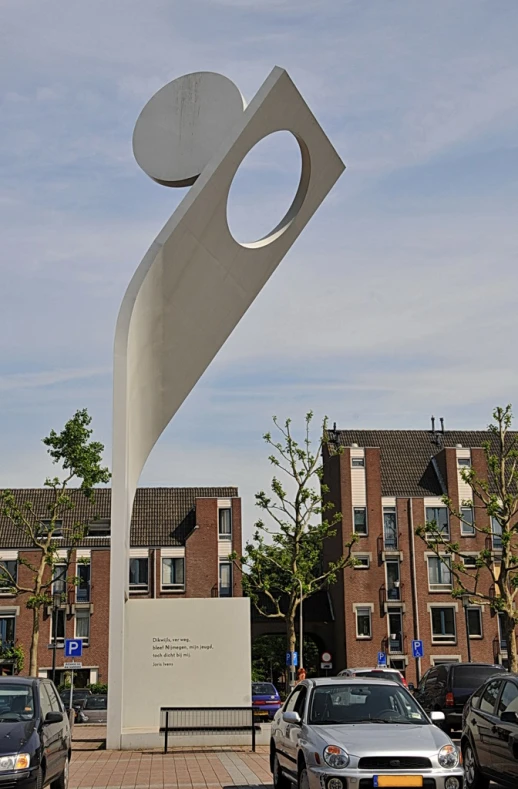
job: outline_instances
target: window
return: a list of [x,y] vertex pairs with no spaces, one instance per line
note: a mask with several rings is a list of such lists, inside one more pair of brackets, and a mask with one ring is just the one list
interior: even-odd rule
[[494,680],[489,682],[484,691],[480,700],[479,709],[483,712],[492,714],[494,710],[495,705],[501,685],[501,680]]
[[67,580],[66,582],[67,574],[67,563],[59,563],[54,565],[53,572],[52,593],[59,593],[63,595],[66,593]]
[[130,558],[129,569],[129,583],[131,591],[142,592],[148,592],[148,586],[149,562],[149,557],[136,557]]
[[52,615],[50,621],[51,630],[50,637],[50,643],[54,645],[54,633],[56,633],[56,646],[63,646],[65,635],[65,613],[64,609],[57,609],[56,611],[52,610]]
[[388,618],[389,640],[389,653],[403,653],[403,627],[402,612],[400,608],[393,608],[389,610]]
[[351,457],[351,466],[354,468],[364,468],[365,466],[365,461],[364,457],[353,457],[355,456]]
[[392,506],[391,508],[384,508],[383,511],[384,537],[384,548],[390,550],[396,550],[398,546],[398,538],[397,529],[396,510]]
[[[52,519],[42,519],[40,522],[40,536],[48,535],[50,528],[51,530]],[[63,525],[62,520],[54,520],[54,526],[52,530],[53,537],[59,538],[63,536],[62,533],[62,527]]]
[[500,652],[507,652],[507,642],[505,634],[504,623],[504,614],[500,612],[498,615],[498,624],[500,644]]
[[441,591],[452,587],[451,561],[451,557],[444,557],[444,559],[435,556],[433,557],[428,557],[428,578],[430,591]]
[[4,648],[14,644],[15,640],[15,626],[16,618],[14,614],[9,615],[4,615],[0,616],[0,647]]
[[231,562],[221,562],[219,565],[219,597],[232,597],[232,566]]
[[470,638],[482,638],[482,612],[480,607],[470,607],[467,611],[468,629]]
[[356,609],[357,638],[371,638],[372,633],[371,630],[371,609],[367,607],[360,607]]
[[83,645],[87,646],[89,642],[90,632],[90,614],[89,610],[80,611],[80,610],[75,613],[75,637],[83,639]]
[[506,682],[499,701],[497,713],[500,718],[504,712],[513,712],[518,713],[518,686],[511,682]]
[[361,535],[367,535],[367,526],[366,507],[354,507],[353,513],[354,523],[354,532]]
[[465,569],[474,570],[478,569],[477,568],[477,555],[473,555],[469,556],[466,556],[462,557],[462,561]]
[[45,719],[48,713],[52,712],[50,700],[47,690],[46,683],[41,683],[39,688],[40,698],[40,703],[42,719]]
[[90,601],[90,573],[91,567],[89,562],[83,561],[79,561],[76,568],[76,572],[79,582],[76,588],[76,601],[79,603],[86,603]]
[[459,467],[464,468],[470,468],[471,466],[471,462],[470,458],[457,458],[457,463]]
[[183,591],[185,587],[185,576],[184,565],[185,561],[183,557],[162,557],[162,589],[166,591],[169,590],[175,591],[176,590]]
[[88,525],[87,530],[87,538],[93,538],[110,537],[111,533],[111,523],[109,519],[103,519],[92,522]]
[[431,609],[432,635],[432,642],[437,643],[441,642],[456,643],[455,610],[453,607],[435,607]]
[[370,555],[353,554],[354,559],[356,560],[357,564],[355,564],[355,569],[368,569],[370,566]]
[[232,527],[231,508],[220,508],[218,511],[219,533],[219,540],[232,540]]
[[502,550],[502,527],[498,520],[494,516],[491,518],[492,538],[493,549],[498,550]]
[[17,570],[18,564],[17,560],[4,560],[0,559],[0,594],[9,593],[13,588],[12,581],[17,581]]
[[441,535],[446,538],[449,538],[449,528],[448,511],[447,507],[426,507],[426,522],[429,524],[433,524],[439,533],[437,536]]
[[399,560],[391,560],[386,562],[387,600],[401,600],[400,591],[400,571]]
[[462,518],[461,523],[461,536],[474,536],[476,532],[473,519],[473,508],[469,507],[465,508],[463,507],[461,510],[461,514]]
[[296,688],[292,694],[288,699],[284,711],[294,711],[298,712],[302,716],[301,708],[303,708],[306,696],[306,688],[303,686],[299,688]]
[[55,689],[53,685],[49,683],[44,683],[47,691],[50,703],[51,710],[55,712],[62,712],[63,709],[58,696],[57,695]]

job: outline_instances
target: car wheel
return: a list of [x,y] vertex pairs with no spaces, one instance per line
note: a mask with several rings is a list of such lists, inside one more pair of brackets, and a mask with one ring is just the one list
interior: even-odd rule
[[303,765],[299,772],[298,785],[298,789],[310,789],[309,778],[307,767]]
[[67,755],[63,771],[59,777],[54,781],[50,785],[52,789],[68,789],[69,773],[69,760]]
[[463,749],[463,764],[465,773],[466,785],[469,789],[488,789],[490,780],[481,773],[476,762],[475,753],[471,743],[467,742]]
[[291,789],[291,783],[286,777],[283,773],[280,764],[278,757],[276,753],[274,753],[273,762],[273,783],[274,789]]

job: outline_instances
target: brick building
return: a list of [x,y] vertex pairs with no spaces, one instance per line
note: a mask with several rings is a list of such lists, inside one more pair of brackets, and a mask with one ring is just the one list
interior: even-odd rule
[[[241,552],[241,502],[236,488],[138,488],[135,500],[131,528],[131,556],[129,570],[130,596],[156,598],[234,596],[242,594],[240,573],[233,568],[228,558],[233,551]],[[110,489],[97,489],[93,503],[88,501],[79,491],[69,491],[77,506],[64,516],[55,532],[59,556],[65,559],[67,555],[67,535],[75,522],[89,524],[84,538],[74,546],[68,575],[80,578],[79,585],[68,585],[62,581],[63,571],[57,564],[54,574],[59,578],[52,585],[52,591],[62,591],[62,604],[56,615],[56,667],[62,667],[64,638],[83,637],[83,671],[77,672],[76,685],[107,681],[110,566]],[[32,630],[32,613],[25,605],[28,594],[13,595],[5,586],[0,592],[0,635],[2,652],[11,645],[22,645],[25,653],[25,674],[28,670],[30,641]],[[13,574],[17,574],[19,584],[29,586],[33,575],[18,559],[38,561],[38,553],[31,552],[29,540],[0,515],[0,561]],[[50,674],[53,650],[53,609],[43,610],[40,627],[39,664],[41,677]],[[33,501],[35,514],[44,523],[53,492],[48,489],[13,490],[18,503]],[[12,661],[0,658],[2,673],[13,673]],[[61,681],[63,671],[58,669],[57,682]]]
[[[469,558],[473,563],[481,550],[490,549],[497,564],[501,545],[498,524],[494,522],[492,535],[477,531],[471,526],[449,515],[441,497],[447,493],[456,509],[472,497],[471,490],[461,477],[461,469],[472,466],[481,477],[488,477],[482,444],[491,438],[488,432],[453,431],[364,431],[335,429],[329,432],[330,442],[324,450],[324,482],[329,486],[329,496],[342,516],[336,535],[326,547],[326,559],[337,558],[354,532],[359,540],[353,547],[354,555],[362,563],[354,568],[346,568],[330,591],[334,610],[333,637],[336,668],[376,665],[378,650],[387,653],[389,665],[404,671],[408,679],[415,683],[418,667],[412,657],[412,639],[423,639],[425,656],[420,665],[421,674],[433,664],[467,660],[466,614],[461,600],[451,598],[452,575],[424,541],[414,534],[416,527],[435,520]],[[467,614],[472,660],[506,664],[506,646],[501,634],[498,617],[487,604],[468,607]],[[482,571],[479,589],[487,594],[494,594],[491,573]],[[478,528],[490,527],[486,510],[478,508],[474,511]],[[474,510],[464,510],[465,520]]]

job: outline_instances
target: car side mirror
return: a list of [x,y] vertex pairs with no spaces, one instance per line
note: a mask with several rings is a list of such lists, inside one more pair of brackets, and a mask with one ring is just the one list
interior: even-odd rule
[[431,711],[430,714],[430,718],[433,723],[437,724],[445,721],[446,720],[445,715],[442,711]]
[[44,722],[46,724],[58,723],[63,722],[64,718],[62,712],[54,712],[52,711],[47,713]]
[[507,723],[518,724],[518,713],[513,711],[503,711],[500,717],[501,721]]
[[298,712],[291,711],[287,711],[289,712],[284,712],[282,717],[284,722],[289,724],[296,725],[301,725],[301,718]]

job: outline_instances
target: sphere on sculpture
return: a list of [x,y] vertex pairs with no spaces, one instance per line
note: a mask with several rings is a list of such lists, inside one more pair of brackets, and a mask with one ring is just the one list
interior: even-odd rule
[[246,105],[238,87],[225,76],[212,72],[196,72],[176,79],[159,90],[144,107],[137,120],[133,136],[133,150],[136,161],[146,174],[159,183],[169,186],[188,186],[193,183],[219,148],[234,125],[240,120]]

